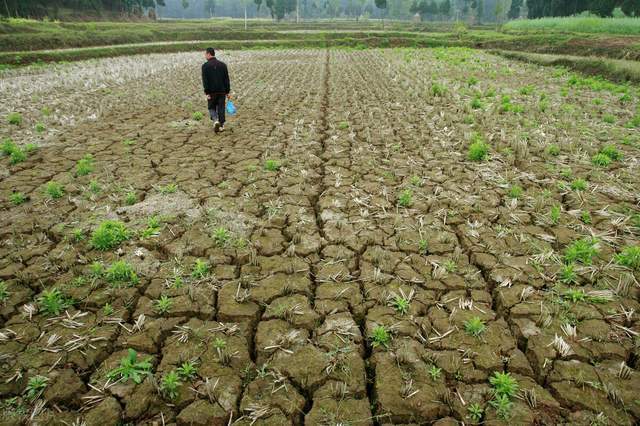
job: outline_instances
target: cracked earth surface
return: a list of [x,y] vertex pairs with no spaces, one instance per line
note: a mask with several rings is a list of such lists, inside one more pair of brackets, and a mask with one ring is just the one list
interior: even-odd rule
[[[3,85],[4,112],[21,111],[25,123],[2,128],[0,136],[39,146],[17,165],[3,157],[0,175],[0,278],[4,283],[0,337],[2,423],[69,424],[327,425],[350,424],[636,424],[640,418],[638,359],[638,267],[615,260],[625,247],[638,247],[640,221],[638,133],[629,125],[639,104],[637,89],[595,83],[555,70],[517,63],[465,48],[416,50],[274,50],[223,54],[230,67],[239,115],[230,119],[227,132],[214,136],[209,122],[192,114],[203,107],[198,54],[153,55],[73,64],[52,70],[12,71]],[[119,220],[129,229],[129,239],[108,250],[97,250],[91,235],[104,220]],[[519,383],[506,417],[496,408],[490,377],[506,371]],[[151,364],[138,383],[111,375],[132,350]],[[566,278],[568,247],[585,238],[593,243],[594,258],[570,265],[576,277]],[[623,155],[606,168],[594,165],[591,158],[612,142]],[[137,279],[114,281],[105,271],[119,261],[131,265]],[[188,362],[197,372],[181,377],[174,396],[167,393],[164,381]],[[490,147],[487,161],[469,161],[468,146],[482,138]],[[63,185],[64,195],[54,200],[43,190],[51,180]],[[45,304],[55,288],[65,308],[52,313]],[[77,163],[90,153],[92,172],[78,177]],[[47,385],[31,399],[29,381],[42,377]],[[485,326],[476,336],[467,329],[473,319]],[[27,199],[16,206],[9,197],[19,191]],[[44,133],[30,130],[38,120],[47,124]],[[481,407],[481,414],[472,417],[471,406]],[[578,178],[587,186],[575,189]]]

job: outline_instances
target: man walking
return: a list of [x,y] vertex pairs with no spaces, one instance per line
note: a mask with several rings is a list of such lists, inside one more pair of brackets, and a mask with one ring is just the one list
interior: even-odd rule
[[225,111],[226,105],[225,98],[230,98],[230,83],[228,71],[226,64],[216,59],[214,49],[210,47],[206,49],[205,56],[207,61],[202,67],[202,76],[204,91],[208,101],[208,108],[211,119],[214,123],[214,130],[216,133],[224,131],[225,115]]

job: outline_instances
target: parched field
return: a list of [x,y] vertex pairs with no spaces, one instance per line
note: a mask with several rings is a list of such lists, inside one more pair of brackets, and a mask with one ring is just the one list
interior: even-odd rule
[[638,89],[516,62],[471,49],[321,50],[283,50],[222,52],[231,70],[238,115],[230,120],[227,132],[214,137],[200,88],[200,53],[135,56],[6,71],[0,81],[3,151],[0,161],[0,394],[1,424],[310,425],[459,424],[634,425],[640,420],[640,324],[638,319],[640,264],[640,122]]

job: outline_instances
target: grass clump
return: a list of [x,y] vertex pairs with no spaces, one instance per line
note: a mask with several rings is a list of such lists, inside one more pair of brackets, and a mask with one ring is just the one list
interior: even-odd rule
[[197,367],[195,363],[191,361],[186,361],[181,364],[176,370],[181,379],[190,380],[196,377],[197,373]]
[[178,373],[175,371],[170,371],[169,373],[165,374],[162,378],[160,385],[160,390],[163,395],[167,398],[171,400],[175,400],[178,395],[178,389],[181,385]]
[[497,417],[502,420],[508,420],[511,415],[511,411],[513,404],[511,400],[516,394],[519,389],[519,386],[517,382],[509,373],[495,372],[493,376],[491,376],[489,380],[493,390],[494,398],[489,403],[496,411]]
[[107,281],[113,285],[127,285],[131,286],[135,285],[139,283],[139,278],[131,265],[125,261],[115,261],[105,272],[105,277]]
[[489,147],[484,141],[480,135],[476,134],[472,137],[472,142],[468,149],[468,158],[469,160],[478,162],[486,160],[488,156]]
[[61,198],[64,194],[64,189],[63,185],[59,183],[54,181],[51,181],[46,184],[45,189],[45,193],[49,199],[57,199]]
[[25,397],[30,403],[36,400],[42,395],[48,384],[49,380],[48,378],[40,375],[37,375],[31,378],[30,378],[24,391]]
[[222,227],[219,227],[214,230],[213,234],[213,238],[216,243],[219,247],[223,247],[227,245],[229,242],[231,238],[231,234],[230,233],[226,228]]
[[169,312],[171,308],[172,304],[172,300],[168,297],[165,295],[161,295],[161,297],[154,302],[154,308],[157,313],[161,314],[165,314]]
[[640,246],[629,246],[624,248],[620,253],[615,256],[615,260],[617,264],[624,266],[637,271],[640,271]]
[[163,195],[167,195],[172,194],[177,192],[177,185],[174,183],[169,183],[169,184],[159,187],[159,192]]
[[578,262],[587,265],[591,265],[594,257],[598,255],[598,241],[594,238],[586,238],[572,242],[567,248],[566,247],[564,258],[566,264],[570,264]]
[[115,220],[106,220],[101,223],[93,233],[91,239],[91,246],[96,249],[103,251],[115,248],[130,237],[130,233],[122,222]]
[[557,156],[559,155],[561,151],[559,146],[555,144],[551,144],[545,150],[547,154],[553,156]]
[[0,303],[4,305],[7,301],[10,295],[10,292],[9,292],[7,283],[1,280],[0,281]]
[[613,161],[619,160],[623,157],[621,153],[619,152],[615,146],[610,144],[611,145],[607,145],[600,150],[600,154],[606,155],[608,157]]
[[509,190],[508,194],[509,198],[516,199],[517,199],[521,198],[524,191],[523,188],[517,185],[513,185]]
[[410,301],[406,298],[403,297],[399,295],[395,295],[392,299],[390,305],[394,308],[397,313],[401,315],[405,315],[408,313],[410,306]]
[[405,190],[401,192],[398,198],[398,205],[401,207],[410,207],[413,201],[412,202],[413,195],[412,191],[408,189],[405,189]]
[[464,322],[464,328],[466,333],[472,336],[477,337],[483,334],[486,330],[486,326],[484,322],[478,317],[474,317]]
[[391,338],[390,334],[386,327],[382,325],[378,325],[373,328],[371,337],[370,338],[371,342],[371,346],[374,348],[381,347],[388,348]]
[[568,285],[578,284],[578,276],[575,270],[574,264],[567,264],[569,265],[564,265],[561,269],[558,274],[558,280],[562,283]]
[[131,192],[127,192],[124,197],[124,203],[129,206],[130,206],[136,203],[137,201],[137,197],[135,192],[133,191],[129,191]]
[[608,156],[602,153],[597,153],[599,154],[595,154],[592,158],[591,161],[594,165],[602,167],[606,167],[610,165],[612,161]]
[[18,126],[22,124],[23,119],[21,114],[17,112],[12,112],[7,115],[7,122],[12,125],[16,125]]
[[93,172],[93,158],[91,154],[87,154],[81,159],[77,162],[76,167],[76,176],[84,176],[89,174]]
[[195,263],[192,271],[191,276],[196,279],[202,279],[208,276],[210,269],[209,265],[206,261],[199,259],[197,259]]
[[204,115],[203,113],[199,111],[194,111],[192,115],[192,119],[196,121],[200,121],[203,119]]
[[22,204],[27,201],[27,197],[21,192],[14,192],[9,196],[9,200],[13,205],[17,206]]
[[274,172],[279,170],[281,166],[277,160],[269,159],[267,159],[264,164],[264,170]]
[[137,352],[133,349],[128,349],[128,355],[121,360],[120,366],[107,373],[107,378],[111,381],[121,381],[126,382],[130,380],[139,385],[145,377],[151,374],[151,370],[152,366],[151,361],[151,356],[142,361],[138,361],[137,356]]
[[55,288],[50,290],[44,290],[42,294],[38,299],[39,310],[48,316],[57,316],[73,305],[73,300],[66,297],[59,289]]
[[561,215],[561,209],[559,205],[555,205],[553,206],[552,206],[549,213],[552,224],[556,225],[559,223]]
[[584,191],[587,189],[588,185],[586,181],[583,179],[580,178],[573,180],[570,185],[570,188],[575,191]]

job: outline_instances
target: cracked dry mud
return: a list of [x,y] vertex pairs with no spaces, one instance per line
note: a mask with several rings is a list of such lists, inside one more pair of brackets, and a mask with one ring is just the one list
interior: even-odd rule
[[[0,276],[7,288],[0,311],[3,329],[0,336],[2,424],[118,424],[239,425],[500,424],[636,424],[640,418],[638,359],[638,271],[612,260],[624,247],[638,246],[639,158],[637,130],[625,127],[639,106],[636,88],[624,104],[615,86],[580,85],[564,72],[511,62],[480,52],[461,49],[416,50],[302,50],[231,52],[226,57],[233,74],[239,112],[222,135],[213,136],[209,122],[190,119],[203,105],[198,78],[199,54],[141,56],[181,65],[105,84],[98,92],[73,79],[77,91],[56,98],[53,116],[38,118],[49,97],[40,94],[40,106],[31,105],[32,93],[18,92],[6,108],[23,112],[27,124],[2,128],[2,136],[41,147],[14,166],[3,156],[0,186]],[[575,264],[575,279],[566,286],[559,278],[568,245],[591,235],[598,240],[593,264]],[[90,245],[90,234],[106,219],[120,219],[134,234],[117,248],[101,252]],[[520,386],[505,421],[492,404],[491,375],[508,371]],[[131,348],[153,365],[139,383],[107,379]],[[114,285],[91,272],[94,261],[108,267],[118,260],[130,263],[140,280],[134,285]],[[173,398],[161,390],[164,376],[192,360],[198,373],[182,382]],[[55,316],[43,310],[43,293],[55,288],[74,304]],[[476,132],[491,146],[488,161],[471,162],[466,153]],[[592,164],[591,157],[610,142],[624,155],[605,169]],[[40,398],[28,400],[29,380],[40,375],[48,380]],[[96,170],[86,176],[75,177],[76,162],[91,153]],[[61,199],[49,200],[42,190],[50,180],[63,184],[65,192]],[[78,105],[102,104],[96,117],[83,121]],[[486,328],[476,337],[465,330],[469,320],[478,317]],[[28,126],[47,119],[46,135],[35,135]],[[17,190],[29,197],[23,205],[13,205],[8,197]],[[505,95],[524,112],[501,111]],[[143,235],[151,216],[159,218],[161,228]],[[570,189],[576,177],[588,182],[583,192]],[[209,265],[204,274],[193,273],[196,260]],[[483,408],[479,418],[470,416],[473,403]],[[373,337],[383,328],[390,337],[386,342]],[[63,90],[63,83],[50,83],[47,91]],[[8,79],[18,90],[20,74]],[[473,98],[481,99],[481,108],[471,108]],[[550,145],[559,147],[559,155],[549,154]],[[91,62],[99,69],[109,60]],[[512,198],[514,185],[523,191]],[[399,201],[407,190],[410,202]],[[409,302],[399,310],[397,299]],[[133,191],[136,200],[123,201]]]

